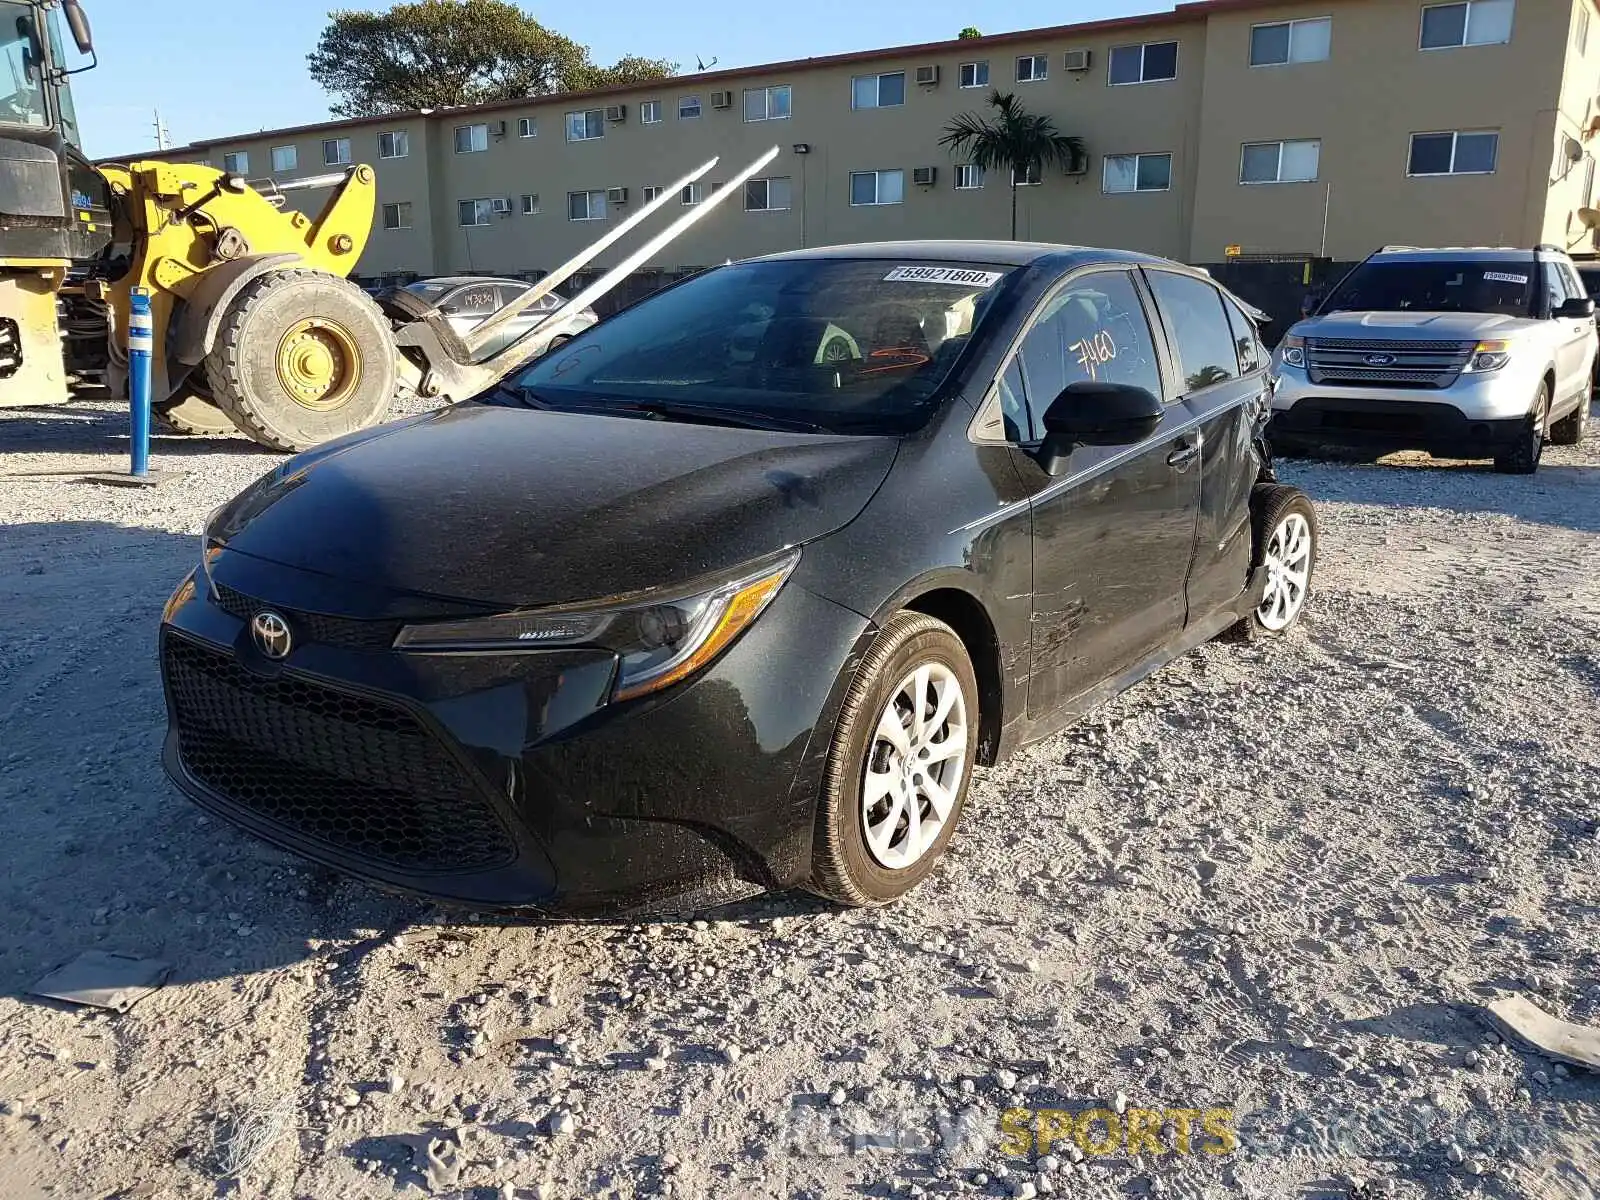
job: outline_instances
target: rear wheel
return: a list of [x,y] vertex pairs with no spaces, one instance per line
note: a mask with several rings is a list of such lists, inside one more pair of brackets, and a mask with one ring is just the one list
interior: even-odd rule
[[1526,419],[1516,441],[1509,448],[1494,457],[1495,472],[1513,474],[1534,474],[1541,462],[1550,403],[1549,384],[1541,383],[1529,416]]
[[1235,639],[1247,641],[1284,635],[1297,624],[1304,610],[1316,564],[1318,545],[1318,531],[1315,510],[1307,496],[1292,486],[1272,484],[1255,487],[1251,500],[1254,553],[1253,568],[1265,568],[1267,579],[1264,594],[1253,612],[1229,631]]
[[1564,446],[1578,445],[1585,435],[1591,400],[1589,396],[1584,395],[1572,413],[1551,425],[1549,435],[1550,444]]
[[248,436],[275,449],[295,452],[375,424],[385,416],[396,387],[395,353],[387,319],[367,295],[347,280],[306,268],[271,272],[252,282],[235,298],[224,315],[214,348],[205,363],[207,378],[220,409]]
[[180,434],[201,436],[235,434],[237,430],[234,424],[202,388],[189,380],[172,397],[152,405],[152,414],[169,429]]
[[972,664],[961,641],[947,625],[923,614],[903,612],[891,619],[864,658],[847,695],[836,730],[821,797],[814,840],[811,890],[833,901],[854,906],[884,903],[902,896],[927,876],[949,843],[963,809],[976,749],[978,724],[977,689]]

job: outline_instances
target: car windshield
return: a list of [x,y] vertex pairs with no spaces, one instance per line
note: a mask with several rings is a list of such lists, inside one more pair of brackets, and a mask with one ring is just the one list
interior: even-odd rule
[[1347,311],[1408,311],[1490,313],[1516,317],[1533,316],[1535,264],[1531,262],[1460,261],[1440,262],[1367,262],[1355,269],[1331,294],[1318,311],[1323,314]]
[[791,259],[742,263],[715,269],[623,311],[519,375],[502,403],[520,394],[543,405],[668,405],[689,420],[695,405],[851,432],[892,432],[917,427],[1009,267],[986,264],[869,259]]

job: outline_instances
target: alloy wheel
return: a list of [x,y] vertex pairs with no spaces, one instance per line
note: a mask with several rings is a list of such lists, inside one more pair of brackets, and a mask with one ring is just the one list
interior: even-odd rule
[[910,867],[922,858],[940,837],[960,794],[967,755],[967,702],[959,680],[949,668],[938,662],[924,662],[907,675],[893,692],[877,723],[867,757],[861,788],[862,827],[869,852],[878,865],[894,870]]
[[1267,544],[1264,560],[1268,575],[1265,593],[1256,614],[1261,624],[1268,631],[1278,632],[1291,625],[1305,603],[1309,582],[1313,542],[1309,524],[1299,512],[1290,512],[1273,530]]

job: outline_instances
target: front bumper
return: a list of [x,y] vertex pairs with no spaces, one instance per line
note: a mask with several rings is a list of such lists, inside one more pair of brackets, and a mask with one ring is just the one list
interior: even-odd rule
[[[758,621],[702,674],[659,695],[620,705],[607,704],[614,664],[605,652],[574,650],[519,654],[395,653],[372,620],[341,617],[304,603],[326,581],[224,552],[211,569],[226,598],[189,579],[168,604],[159,640],[170,724],[162,761],[174,781],[200,805],[285,848],[387,888],[486,908],[520,907],[579,918],[680,909],[794,885],[806,877],[819,783],[843,668],[867,630],[867,621],[789,581]],[[256,651],[238,598],[283,613],[300,637],[286,660],[272,663]]]
[[1280,381],[1267,434],[1281,445],[1290,440],[1345,442],[1382,445],[1469,457],[1484,455],[1513,444],[1526,434],[1526,422],[1539,380],[1525,380],[1514,370],[1461,375],[1449,388],[1355,387],[1312,383],[1306,371],[1280,364],[1276,369]]

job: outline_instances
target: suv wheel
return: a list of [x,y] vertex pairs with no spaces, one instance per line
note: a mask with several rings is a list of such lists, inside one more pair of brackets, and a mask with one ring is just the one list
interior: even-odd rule
[[1590,405],[1590,398],[1586,393],[1572,413],[1551,425],[1549,439],[1552,445],[1569,446],[1580,444],[1585,434]]
[[1531,474],[1537,471],[1542,455],[1545,437],[1545,430],[1550,404],[1549,384],[1541,383],[1530,414],[1518,439],[1512,446],[1494,457],[1495,472],[1511,474]]
[[976,751],[978,724],[978,695],[973,667],[962,643],[948,625],[923,614],[903,611],[891,619],[868,651],[850,687],[837,726],[819,804],[809,890],[838,903],[861,907],[899,898],[928,875],[950,841],[962,811]]

